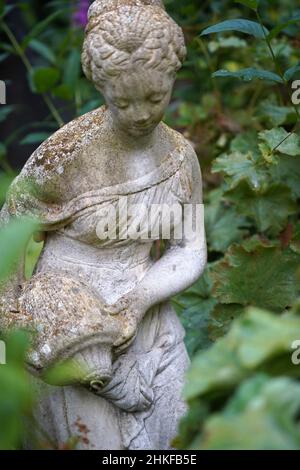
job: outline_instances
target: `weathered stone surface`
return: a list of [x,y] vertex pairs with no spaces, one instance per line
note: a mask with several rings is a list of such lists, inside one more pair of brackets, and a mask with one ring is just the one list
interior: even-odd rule
[[[28,362],[39,397],[35,413],[37,419],[56,445],[61,445],[74,435],[79,437],[79,449],[168,449],[177,429],[178,421],[186,409],[180,395],[189,361],[184,344],[184,331],[168,299],[191,285],[202,274],[206,261],[206,246],[203,226],[190,240],[183,231],[181,238],[169,237],[164,255],[159,259],[153,259],[151,251],[155,243],[162,238],[163,217],[158,214],[156,220],[159,231],[147,238],[126,237],[127,230],[135,228],[136,220],[133,215],[124,220],[120,201],[125,199],[129,210],[142,203],[149,209],[155,205],[196,206],[202,202],[201,174],[197,157],[189,143],[179,134],[161,122],[170,99],[176,74],[185,56],[184,38],[181,30],[167,14],[159,0],[97,0],[91,5],[82,56],[83,67],[87,76],[104,95],[107,105],[71,122],[58,131],[36,150],[10,188],[0,221],[3,226],[12,218],[30,214],[37,216],[45,233],[45,246],[32,279],[26,283],[22,277],[22,267],[1,292],[0,304],[4,312],[0,319],[0,327],[22,326],[34,332]],[[70,360],[80,368],[58,387],[44,383],[39,376],[45,377],[45,372],[54,365]],[[109,228],[114,214],[118,214],[116,237],[99,238],[99,222],[106,216]],[[139,221],[140,233],[148,233],[146,218]],[[171,222],[173,232],[177,222]]]

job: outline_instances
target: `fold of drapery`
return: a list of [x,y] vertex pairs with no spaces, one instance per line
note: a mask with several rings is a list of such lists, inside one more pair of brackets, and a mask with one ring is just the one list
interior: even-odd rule
[[[150,309],[139,328],[137,338],[128,351],[117,359],[114,364],[113,380],[101,391],[101,396],[107,399],[119,409],[120,428],[124,447],[131,450],[139,449],[141,439],[144,446],[148,441],[148,449],[164,448],[174,436],[180,419],[186,411],[186,406],[181,396],[183,386],[184,374],[189,365],[189,359],[183,342],[185,333],[170,303],[166,302]],[[154,427],[150,421],[156,422],[160,421],[161,433],[156,428],[156,433],[151,434]]]
[[144,191],[167,180],[179,171],[183,163],[185,156],[183,145],[182,148],[176,150],[168,155],[157,169],[137,179],[112,186],[86,192],[66,202],[59,204],[55,204],[45,201],[35,193],[35,184],[32,178],[26,176],[26,171],[17,178],[13,184],[8,194],[7,203],[8,209],[11,215],[18,217],[23,216],[34,216],[38,219],[45,230],[56,230],[70,223],[84,210],[100,204],[113,202],[122,197]]

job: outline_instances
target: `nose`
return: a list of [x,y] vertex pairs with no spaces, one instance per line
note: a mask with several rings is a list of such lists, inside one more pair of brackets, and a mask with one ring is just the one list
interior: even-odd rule
[[134,121],[136,125],[141,126],[145,125],[149,120],[151,115],[151,113],[150,112],[145,110],[145,111],[141,113],[136,112],[134,117]]
[[144,124],[148,121],[149,117],[149,115],[145,116],[144,116],[135,120],[136,123],[139,124]]

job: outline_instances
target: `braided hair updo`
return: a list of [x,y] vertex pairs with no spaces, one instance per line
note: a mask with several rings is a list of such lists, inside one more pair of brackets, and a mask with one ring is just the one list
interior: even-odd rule
[[125,71],[137,70],[141,67],[175,74],[180,68],[185,58],[186,52],[183,31],[166,13],[160,0],[95,0],[89,10],[89,19],[82,54],[82,65],[86,77],[94,83],[97,89],[102,89],[105,82]]

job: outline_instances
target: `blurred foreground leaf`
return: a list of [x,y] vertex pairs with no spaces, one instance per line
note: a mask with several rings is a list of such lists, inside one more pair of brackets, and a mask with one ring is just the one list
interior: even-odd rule
[[0,266],[0,281],[5,281],[12,273],[15,267],[15,264],[19,262],[24,253],[27,244],[34,231],[39,227],[37,221],[30,219],[19,219],[12,222],[0,230],[0,247],[1,251]]
[[292,364],[291,358],[292,352],[292,345],[300,331],[300,316],[289,314],[279,317],[266,311],[250,307],[242,317],[234,321],[232,327],[226,336],[215,343],[213,347],[207,351],[198,353],[194,359],[188,375],[188,382],[185,389],[185,397],[189,400],[200,396],[208,398],[208,394],[213,398],[217,393],[225,395],[245,378],[250,376],[258,368],[267,372],[276,370],[276,363],[278,362],[277,374],[285,372],[300,378],[300,368]]
[[280,378],[271,378],[266,375],[257,375],[243,383],[230,400],[222,413],[214,414],[205,423],[202,436],[194,441],[191,448],[199,449],[267,450],[297,450],[300,446],[300,424],[298,418],[300,411],[300,383],[284,377]]
[[25,418],[30,416],[33,400],[33,391],[31,387],[28,373],[24,369],[25,356],[29,343],[27,336],[22,332],[14,332],[5,338],[6,352],[6,364],[0,366],[0,446],[0,450],[10,450],[20,448],[26,429]]

